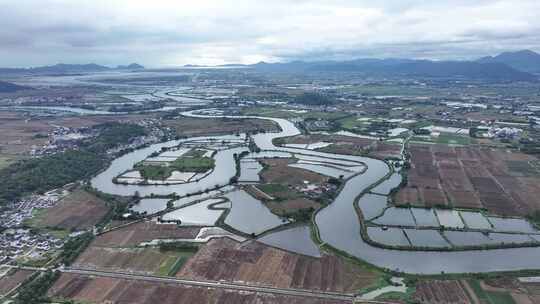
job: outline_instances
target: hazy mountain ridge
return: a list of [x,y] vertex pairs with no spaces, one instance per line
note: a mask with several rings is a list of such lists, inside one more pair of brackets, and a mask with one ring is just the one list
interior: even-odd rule
[[0,92],[3,93],[10,93],[15,92],[21,90],[23,90],[32,89],[27,87],[18,85],[12,83],[1,81],[0,82]]
[[515,69],[520,70],[525,72],[536,73],[540,73],[540,54],[537,53],[530,50],[520,50],[522,51],[510,52],[505,52],[495,56],[489,56],[478,59],[478,62],[483,63],[502,63],[507,65]]
[[[363,58],[359,59],[342,61],[295,61],[283,63],[271,63],[261,62],[249,65],[237,64],[226,64],[219,67],[237,67],[250,68],[267,72],[305,73],[316,72],[348,72],[363,73],[376,76],[399,76],[480,79],[494,81],[539,81],[538,76],[532,73],[540,73],[540,55],[530,50],[523,50],[516,52],[507,52],[494,56],[485,57],[472,61],[442,61],[407,59],[398,58],[378,59]],[[0,74],[68,74],[111,71],[120,70],[141,70],[146,68],[136,63],[111,67],[91,63],[89,64],[60,64],[30,68],[0,68]],[[183,67],[196,68],[205,68],[205,66],[187,64]]]
[[253,68],[266,71],[283,72],[356,72],[384,76],[409,76],[430,77],[483,79],[497,81],[538,81],[537,77],[527,72],[520,71],[505,64],[496,62],[488,63],[469,61],[439,61],[404,59],[358,59],[347,61],[331,61],[309,62],[298,61],[287,63],[269,63],[261,62],[250,66]]
[[60,63],[55,65],[49,66],[44,66],[28,68],[0,68],[0,73],[3,74],[57,74],[78,73],[97,72],[101,72],[119,70],[140,70],[145,68],[143,66],[136,63],[134,63],[127,65],[120,65],[113,68],[93,63],[87,64],[66,64]]

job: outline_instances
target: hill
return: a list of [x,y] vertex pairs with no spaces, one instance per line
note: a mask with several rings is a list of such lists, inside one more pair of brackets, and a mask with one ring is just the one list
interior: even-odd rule
[[537,77],[529,73],[517,70],[507,65],[500,63],[486,63],[466,61],[438,61],[422,60],[400,59],[359,59],[347,61],[330,61],[310,62],[296,61],[288,63],[269,63],[261,62],[250,66],[259,70],[273,72],[354,72],[382,76],[400,76],[454,78],[479,79],[494,81],[537,81]]
[[30,88],[22,86],[7,82],[0,81],[0,93],[8,93],[17,92],[15,91],[30,89]]
[[132,63],[126,66],[122,65],[117,66],[116,70],[117,69],[132,70],[140,70],[145,68],[145,67],[139,64],[135,63]]
[[0,74],[43,74],[73,74],[80,73],[101,72],[119,70],[137,70],[144,69],[144,67],[140,65],[135,63],[125,66],[119,66],[112,68],[106,66],[100,65],[94,63],[86,64],[64,64],[60,63],[55,65],[49,66],[44,66],[28,68],[0,68]]
[[533,73],[540,73],[540,54],[537,53],[530,50],[520,50],[522,51],[510,52],[505,52],[493,57],[491,56],[481,58],[476,62],[485,63],[500,63],[505,64],[515,69],[526,72]]

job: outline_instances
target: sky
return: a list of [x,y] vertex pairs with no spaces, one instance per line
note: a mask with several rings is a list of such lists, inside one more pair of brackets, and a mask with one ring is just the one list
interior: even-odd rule
[[505,51],[525,49],[540,51],[540,0],[436,0],[332,0],[265,0],[223,0],[219,1],[187,0],[0,0],[0,67],[24,67],[68,63],[95,63],[107,65],[127,64],[135,61],[148,67],[172,67],[187,64],[213,65],[234,63],[283,62],[298,60],[343,60],[357,58],[418,58],[440,60],[457,60],[472,59]]

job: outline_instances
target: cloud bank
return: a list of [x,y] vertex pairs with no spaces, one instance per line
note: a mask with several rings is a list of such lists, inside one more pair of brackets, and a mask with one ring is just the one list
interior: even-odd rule
[[288,0],[259,1],[255,0],[176,1],[170,0],[145,1],[111,0],[24,0],[18,1],[0,0],[0,66],[32,66],[58,63],[80,63],[93,62],[112,65],[136,62],[155,67],[198,64],[253,63],[263,60],[272,61],[344,59],[366,57],[386,58],[397,57],[441,59],[468,59],[509,50],[528,49],[540,51],[540,1],[534,0],[499,1],[475,0],[432,1],[414,0],[383,0],[377,1],[343,0],[326,1]]

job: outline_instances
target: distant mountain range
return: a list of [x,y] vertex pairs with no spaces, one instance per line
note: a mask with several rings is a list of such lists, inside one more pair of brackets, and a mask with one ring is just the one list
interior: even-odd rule
[[511,52],[505,52],[493,57],[491,56],[481,58],[476,62],[485,63],[502,63],[507,65],[515,69],[531,73],[540,73],[540,54],[534,52],[530,50],[521,50],[523,51]]
[[15,92],[21,90],[31,89],[31,88],[14,84],[12,83],[0,81],[0,93],[10,93]]
[[426,77],[455,78],[478,79],[483,79],[497,81],[538,81],[537,77],[527,72],[520,71],[502,63],[483,63],[468,61],[440,61],[418,60],[396,59],[361,59],[357,60],[334,62],[333,61],[321,62],[261,63],[250,66],[256,69],[271,72],[356,72],[379,76],[403,76]]
[[[299,73],[326,72],[354,72],[377,76],[400,76],[423,77],[479,79],[495,81],[536,81],[540,79],[534,73],[540,70],[540,55],[531,51],[526,50],[512,53],[504,53],[495,57],[486,57],[472,61],[440,61],[405,59],[360,59],[344,61],[317,61],[313,62],[297,61],[285,63],[271,63],[261,62],[250,65],[234,64],[222,65],[219,67],[234,67],[251,68],[262,71],[269,72]],[[196,68],[205,66],[187,65],[185,67]]]
[[[403,76],[426,77],[481,79],[496,81],[538,81],[538,77],[531,73],[536,71],[530,68],[540,55],[530,51],[515,52],[516,56],[502,54],[495,57],[487,57],[474,61],[442,61],[399,59],[361,59],[345,61],[331,61],[309,62],[298,61],[287,63],[269,63],[261,62],[247,67],[270,72],[357,72],[380,76]],[[523,52],[527,52],[530,56],[523,56]],[[518,56],[521,60],[516,59]]]
[[[285,63],[268,63],[262,62],[250,65],[230,64],[219,66],[228,68],[241,67],[267,72],[302,73],[347,72],[363,73],[369,75],[387,77],[432,77],[454,79],[481,79],[491,81],[526,81],[535,82],[539,80],[540,74],[540,54],[527,50],[508,52],[495,56],[490,56],[471,61],[442,61],[403,59],[360,59],[344,61],[318,61],[314,62],[296,61]],[[0,74],[36,74],[40,75],[71,74],[123,70],[141,70],[145,67],[135,63],[125,66],[121,65],[114,68],[91,63],[92,64],[58,64],[51,66],[28,68],[0,68]],[[184,67],[195,68],[205,68],[204,66],[192,65],[187,65]]]
[[145,68],[139,64],[133,63],[126,66],[122,65],[112,68],[92,63],[88,64],[58,64],[51,66],[47,66],[28,68],[0,68],[0,74],[71,74],[78,73],[99,72],[121,70],[140,70]]

